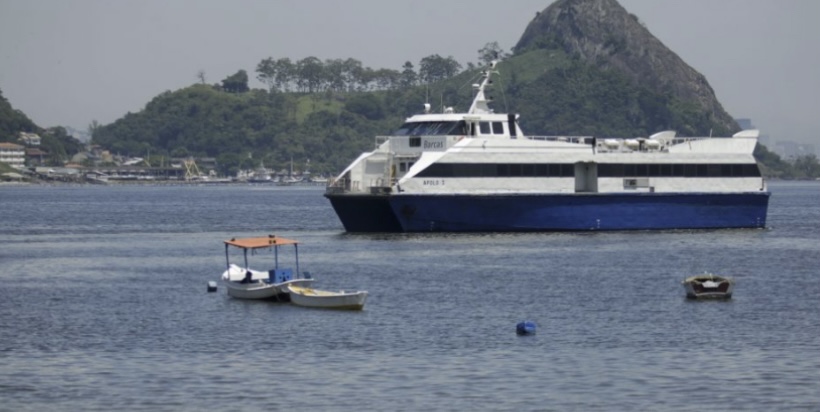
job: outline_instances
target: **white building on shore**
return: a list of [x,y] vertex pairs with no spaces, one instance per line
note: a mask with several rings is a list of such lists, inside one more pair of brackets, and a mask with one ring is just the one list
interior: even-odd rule
[[25,166],[25,148],[24,146],[12,143],[2,142],[0,145],[0,162],[6,163],[17,169],[23,169]]

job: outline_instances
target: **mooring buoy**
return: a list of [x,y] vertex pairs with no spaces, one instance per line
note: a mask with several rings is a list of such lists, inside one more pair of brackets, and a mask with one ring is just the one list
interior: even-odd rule
[[516,331],[517,335],[532,335],[536,333],[536,324],[531,321],[521,321],[516,326]]

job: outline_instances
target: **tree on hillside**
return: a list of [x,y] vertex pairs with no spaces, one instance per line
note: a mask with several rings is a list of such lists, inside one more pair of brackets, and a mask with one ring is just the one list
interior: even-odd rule
[[401,78],[402,74],[396,70],[388,69],[380,69],[375,71],[374,75],[377,88],[381,90],[393,90],[399,88],[401,83]]
[[446,79],[458,74],[461,69],[461,65],[451,56],[444,58],[437,54],[423,58],[420,62],[419,76],[421,80],[428,83],[432,83]]
[[269,91],[272,92],[276,90],[276,65],[271,56],[267,58],[262,60],[257,66],[256,71],[257,75],[257,79],[268,86]]
[[222,86],[223,90],[228,92],[235,93],[243,93],[249,91],[248,82],[248,76],[245,70],[239,70],[238,72],[228,77],[222,81]]
[[363,73],[365,69],[364,69],[360,60],[349,58],[344,61],[343,70],[344,79],[347,85],[347,91],[353,91],[358,90],[360,85],[363,83]]
[[274,62],[275,74],[275,83],[277,88],[288,93],[291,85],[294,80],[295,70],[295,66],[289,58],[280,58]]
[[321,91],[323,86],[326,82],[326,77],[324,65],[317,57],[310,56],[296,62],[297,85],[301,91],[311,93]]
[[327,59],[325,62],[324,67],[326,74],[329,90],[336,91],[344,91],[346,87],[345,74],[345,62],[341,59]]
[[482,64],[487,65],[494,60],[499,60],[504,57],[503,52],[497,41],[493,41],[495,42],[486,43],[484,47],[478,50],[479,56],[479,60]]
[[406,61],[402,67],[401,78],[400,82],[403,88],[408,88],[416,84],[418,77],[414,69],[413,65],[410,61]]
[[372,86],[376,79],[376,71],[369,67],[365,67],[361,72],[360,77],[360,83],[357,89],[359,91],[368,91],[372,89]]

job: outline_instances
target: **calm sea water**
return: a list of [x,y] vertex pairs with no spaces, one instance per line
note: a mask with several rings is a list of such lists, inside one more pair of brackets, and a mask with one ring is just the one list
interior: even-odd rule
[[[0,411],[386,410],[819,410],[820,402],[820,182],[773,182],[767,230],[740,230],[535,234],[432,234],[346,235],[320,189],[249,186],[0,187]],[[271,234],[301,239],[300,264],[317,278],[316,287],[368,289],[370,295],[364,312],[338,312],[227,298],[224,288],[206,294],[206,285],[224,270],[224,238]],[[694,302],[685,299],[681,279],[705,271],[734,275],[738,283],[731,301]],[[535,336],[516,337],[515,323],[532,319],[539,327]],[[261,254],[252,261],[265,262],[269,255]]]

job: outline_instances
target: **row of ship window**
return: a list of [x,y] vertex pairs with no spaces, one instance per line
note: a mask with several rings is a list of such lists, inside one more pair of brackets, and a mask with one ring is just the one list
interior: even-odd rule
[[[597,164],[597,177],[761,177],[757,164]],[[543,177],[573,177],[575,173],[575,164],[474,164],[452,163],[436,163],[420,172],[417,177]]]
[[[421,140],[420,136],[475,135],[506,135],[503,121],[483,121],[470,124],[462,120],[462,121],[419,122],[411,122],[403,124],[400,128],[394,131],[393,135],[398,136],[412,136],[409,141],[409,147],[417,147],[421,145]],[[516,134],[514,128],[510,132],[513,137]],[[478,133],[474,132],[477,124]]]

